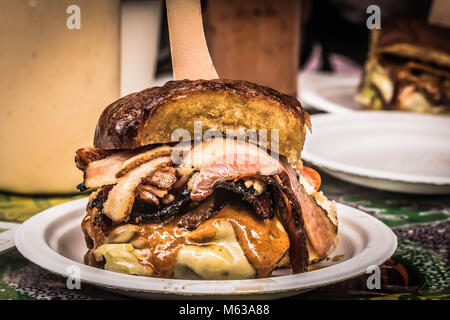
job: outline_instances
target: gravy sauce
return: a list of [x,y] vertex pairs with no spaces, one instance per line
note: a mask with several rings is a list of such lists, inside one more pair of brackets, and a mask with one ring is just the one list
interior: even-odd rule
[[289,240],[286,232],[277,218],[263,220],[255,216],[252,208],[245,203],[228,204],[213,218],[206,221],[193,231],[187,231],[177,225],[181,217],[174,218],[161,224],[148,224],[140,226],[140,235],[147,240],[147,245],[140,252],[140,262],[153,268],[155,277],[173,278],[179,250],[189,245],[205,247],[215,236],[221,221],[228,221],[233,227],[237,240],[250,264],[255,269],[256,277],[260,278],[269,276],[277,263],[289,248]]

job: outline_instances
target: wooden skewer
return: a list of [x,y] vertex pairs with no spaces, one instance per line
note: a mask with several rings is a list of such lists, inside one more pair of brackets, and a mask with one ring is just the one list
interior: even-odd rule
[[167,12],[172,61],[174,80],[188,79],[192,80],[201,79],[215,79],[219,78],[211,59],[208,49],[203,28],[200,0],[166,0]]
[[434,0],[431,6],[431,7],[428,18],[428,23],[433,24],[444,27],[450,27],[450,2],[447,0]]

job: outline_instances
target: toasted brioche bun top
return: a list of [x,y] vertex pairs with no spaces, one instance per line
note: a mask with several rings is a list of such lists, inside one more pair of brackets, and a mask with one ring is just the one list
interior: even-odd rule
[[109,105],[101,115],[96,128],[94,140],[94,147],[102,149],[132,149],[150,144],[165,143],[173,142],[171,138],[172,132],[177,129],[187,129],[194,138],[194,121],[201,121],[203,133],[207,130],[217,130],[225,134],[227,130],[246,129],[267,129],[267,148],[271,149],[271,129],[279,129],[279,153],[285,156],[292,163],[301,164],[300,158],[306,134],[306,127],[310,128],[310,117],[303,109],[299,101],[292,97],[281,93],[273,89],[245,81],[218,79],[216,80],[191,80],[170,81],[161,87],[154,87],[130,94]]

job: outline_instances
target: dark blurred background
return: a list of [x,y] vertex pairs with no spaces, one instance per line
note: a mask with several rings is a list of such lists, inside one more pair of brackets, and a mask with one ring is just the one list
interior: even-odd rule
[[[331,71],[339,72],[340,66],[345,65],[341,68],[344,72],[362,66],[366,57],[368,48],[369,31],[365,24],[369,15],[365,12],[369,5],[378,5],[381,10],[381,27],[386,19],[390,19],[400,16],[411,16],[427,19],[432,0],[298,0],[300,4],[300,40],[299,67],[308,70]],[[170,50],[166,12],[163,4],[161,27],[160,44],[157,68],[157,75],[166,74],[171,72]],[[266,6],[274,5],[277,1],[263,0],[246,0],[245,3],[253,2],[256,12],[261,5]],[[226,0],[203,0],[202,5],[205,19],[205,12],[208,7],[218,2],[231,2]],[[205,21],[205,30],[209,22]],[[248,23],[253,24],[250,18]]]

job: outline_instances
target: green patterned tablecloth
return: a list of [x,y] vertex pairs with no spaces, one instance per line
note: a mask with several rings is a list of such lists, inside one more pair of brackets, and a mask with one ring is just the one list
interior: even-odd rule
[[[450,196],[427,196],[407,195],[378,191],[343,182],[321,172],[323,180],[323,191],[330,198],[372,214],[393,229],[399,238],[399,246],[393,257],[382,266],[382,288],[378,290],[368,290],[365,285],[366,275],[328,286],[291,298],[292,299],[315,299],[319,298],[332,299],[352,298],[361,299],[450,299],[450,263]],[[0,299],[123,299],[124,297],[111,294],[84,283],[81,290],[69,290],[66,286],[66,279],[50,273],[27,261],[14,249],[0,256]],[[87,195],[68,197],[28,197],[0,193],[0,221],[20,223],[46,208]]]

